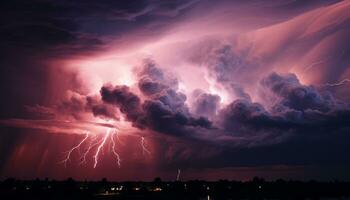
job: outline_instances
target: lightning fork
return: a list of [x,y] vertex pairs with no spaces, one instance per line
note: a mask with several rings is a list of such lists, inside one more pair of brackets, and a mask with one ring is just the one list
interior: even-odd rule
[[334,83],[327,83],[323,85],[325,86],[331,86],[329,87],[339,86],[345,84],[346,82],[350,82],[350,79],[346,78],[347,79],[344,79],[338,82]]
[[117,163],[119,168],[121,167],[121,162],[120,164],[121,160],[119,155],[116,151],[116,143],[114,139],[114,136],[117,136],[118,139],[118,135],[116,129],[113,129],[113,132],[111,136],[112,146],[112,152],[116,158],[117,159]]
[[146,148],[145,143],[145,138],[143,137],[141,137],[141,141],[142,153],[145,154],[145,152],[149,154],[151,154],[151,152]]
[[[81,165],[85,163],[86,163],[86,157],[92,148],[96,146],[97,145],[103,141],[101,140],[100,140],[96,142],[95,141],[97,140],[97,136],[95,134],[95,136],[90,142],[88,147],[81,157],[80,160],[82,161],[78,164]],[[93,143],[94,142],[96,143]]]
[[100,144],[97,148],[95,155],[93,156],[94,158],[94,164],[93,168],[97,168],[96,167],[98,163],[98,160],[100,152],[103,146],[105,145],[106,141],[110,134],[110,127],[109,129],[108,127],[107,132],[103,138],[102,142]]
[[68,161],[70,161],[70,157],[73,151],[79,148],[89,137],[89,133],[87,130],[86,135],[84,138],[84,139],[81,140],[80,143],[75,146],[68,151],[66,157],[62,162],[62,164],[63,162],[66,168],[66,166]]

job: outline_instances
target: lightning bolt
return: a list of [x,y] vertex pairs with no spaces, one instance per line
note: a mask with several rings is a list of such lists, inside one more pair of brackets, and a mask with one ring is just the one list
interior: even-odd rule
[[112,152],[116,158],[117,159],[117,163],[119,168],[121,167],[121,163],[120,165],[121,160],[119,155],[116,151],[116,143],[114,139],[114,136],[117,136],[118,139],[118,135],[116,129],[113,129],[113,132],[111,136],[112,146]]
[[178,169],[177,174],[176,181],[179,181],[180,179],[181,171],[182,170]]
[[70,161],[70,157],[74,150],[79,149],[82,144],[89,138],[89,133],[87,130],[86,135],[83,140],[79,141],[81,142],[75,146],[68,151],[66,157],[62,162],[62,164],[63,162],[66,168],[66,166],[68,161]]
[[320,60],[312,63],[306,67],[304,69],[305,73],[306,72],[315,66],[316,66],[325,62],[330,58],[325,58],[327,59]]
[[[79,164],[81,165],[85,163],[86,163],[86,157],[90,151],[91,149],[97,145],[102,142],[102,140],[95,142],[97,140],[97,136],[95,135],[93,139],[90,142],[88,147],[84,153],[83,154],[81,158],[80,157],[81,162]],[[94,142],[96,143],[93,143]]]
[[110,128],[108,128],[106,133],[104,137],[103,138],[102,142],[100,144],[97,148],[95,155],[93,156],[94,160],[94,164],[93,168],[97,168],[96,167],[98,163],[99,155],[103,146],[105,145],[106,141],[110,134]]
[[329,87],[339,86],[345,84],[346,82],[350,82],[350,79],[346,79],[348,78],[344,79],[338,82],[334,83],[327,83],[323,85],[326,86],[331,86]]
[[[90,136],[90,132],[86,132],[85,137],[76,145],[72,147],[69,151],[65,152],[66,154],[65,158],[62,162],[66,168],[67,163],[71,161],[71,155],[75,152],[73,151],[78,151],[80,157],[78,165],[82,165],[87,163],[87,157],[90,153],[90,152],[94,151],[92,158],[93,158],[93,168],[96,168],[101,156],[103,156],[105,151],[110,152],[112,156],[116,159],[116,163],[120,169],[122,160],[117,150],[117,143],[124,144],[120,141],[119,134],[119,129],[117,128],[108,127],[105,134],[101,135],[97,134],[94,134]],[[141,137],[141,144],[143,156],[145,154],[151,154],[151,152],[147,149],[145,139],[144,137]]]
[[149,154],[151,154],[151,152],[146,148],[145,143],[145,138],[143,137],[141,137],[141,141],[142,153],[145,154],[145,152]]
[[[304,70],[305,72],[309,70],[315,66],[316,66],[325,62],[331,59],[333,57],[329,56],[324,59],[316,61],[305,67]],[[340,54],[338,56],[334,56],[339,58],[337,59],[341,59],[345,53],[347,51],[343,50],[342,50]]]

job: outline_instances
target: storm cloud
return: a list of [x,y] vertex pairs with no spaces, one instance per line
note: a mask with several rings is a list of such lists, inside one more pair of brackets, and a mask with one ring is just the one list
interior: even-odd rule
[[[66,144],[65,149],[57,147],[56,152],[60,152],[77,143],[77,139],[89,128],[93,134],[105,134],[106,128],[120,128],[120,133],[135,138],[132,147],[139,145],[138,137],[143,136],[152,153],[149,157],[133,159],[137,170],[140,163],[152,163],[153,171],[160,171],[168,167],[172,170],[180,168],[200,170],[210,168],[275,165],[315,165],[320,166],[336,164],[348,166],[350,162],[346,154],[349,150],[350,112],[348,80],[350,76],[349,41],[350,1],[326,0],[294,1],[231,1],[221,0],[213,2],[208,0],[174,1],[143,0],[139,1],[77,1],[33,0],[25,1],[15,0],[2,3],[0,25],[0,71],[2,99],[0,117],[1,131],[0,142],[4,148],[0,156],[2,163],[9,163],[7,171],[2,169],[6,164],[0,164],[0,175],[17,174],[22,168],[14,173],[7,173],[15,166],[27,166],[21,162],[13,164],[14,160],[32,163],[32,169],[43,169],[37,163],[38,152],[49,152],[50,148],[33,144],[33,136],[39,129],[43,143],[56,148],[57,141],[49,142],[51,137],[61,137],[58,133],[77,135],[68,144],[65,139],[59,144]],[[32,152],[32,159],[23,159],[25,151]],[[136,148],[135,152],[128,151],[123,155],[136,155],[140,149]],[[129,173],[117,173],[117,177],[132,173],[126,169],[122,169]],[[45,136],[46,132],[57,135]]]
[[[210,128],[211,124],[209,120],[203,117],[196,118],[191,115],[188,108],[185,104],[186,99],[186,95],[175,90],[177,83],[176,79],[171,78],[167,79],[167,75],[157,67],[153,61],[145,60],[138,70],[140,70],[139,77],[138,88],[144,96],[143,102],[138,95],[132,92],[128,86],[102,86],[100,93],[104,102],[114,105],[120,109],[121,113],[125,114],[127,120],[131,121],[136,127],[153,129],[153,130],[170,134],[181,136],[185,134],[191,134],[190,131],[195,130],[196,127],[201,128]],[[151,86],[145,84],[145,79],[152,83]]]
[[[222,137],[230,138],[239,137],[245,138],[248,144],[269,145],[271,141],[260,140],[257,144],[254,138],[260,135],[269,140],[275,140],[279,142],[285,142],[290,137],[318,137],[318,135],[325,135],[349,129],[349,117],[350,112],[349,105],[336,99],[328,92],[315,87],[301,84],[295,74],[285,74],[271,73],[260,80],[260,94],[265,101],[260,103],[252,101],[250,95],[239,86],[235,85],[236,91],[231,91],[236,98],[226,105],[221,105],[220,96],[199,90],[193,91],[191,98],[192,99],[191,108],[188,107],[187,96],[179,91],[177,85],[178,81],[172,76],[162,70],[154,61],[147,59],[135,68],[138,72],[138,81],[135,87],[131,88],[127,86],[118,85],[114,86],[106,85],[101,88],[101,97],[104,102],[115,106],[125,115],[127,120],[132,122],[135,127],[144,128],[178,137],[199,138],[210,141],[206,134],[211,134]],[[227,78],[228,85],[234,83]],[[235,141],[231,145],[236,146]],[[212,142],[216,143],[215,137]]]

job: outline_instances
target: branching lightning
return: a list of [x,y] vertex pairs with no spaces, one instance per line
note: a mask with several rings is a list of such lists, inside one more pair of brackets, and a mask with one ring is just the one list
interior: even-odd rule
[[[87,164],[88,155],[94,152],[92,157],[93,163],[93,168],[96,168],[99,162],[101,156],[104,155],[104,151],[108,150],[116,160],[116,163],[120,169],[122,160],[120,154],[117,150],[117,145],[118,143],[122,144],[119,137],[119,129],[115,128],[108,127],[105,134],[101,135],[95,134],[91,134],[87,130],[85,137],[76,145],[66,152],[65,158],[61,162],[66,167],[68,162],[71,161],[71,157],[74,152],[78,152],[79,156],[79,165]],[[150,154],[152,153],[147,149],[145,139],[144,137],[141,137],[141,145],[143,156],[145,153]]]
[[92,148],[99,144],[102,140],[98,141],[97,140],[96,142],[97,138],[95,135],[92,140],[90,142],[87,149],[86,150],[83,154],[81,158],[80,157],[81,162],[78,164],[82,164],[86,163],[86,157]]
[[67,152],[66,158],[62,161],[64,164],[66,168],[66,166],[68,161],[70,161],[70,157],[73,151],[80,148],[83,143],[89,138],[89,132],[86,132],[86,136],[81,141],[78,145],[75,146]]
[[151,154],[151,152],[146,148],[145,143],[145,138],[143,137],[141,137],[141,141],[142,153],[145,154],[145,152],[149,154]]
[[350,79],[346,79],[348,78],[344,79],[338,82],[334,83],[327,83],[323,85],[326,86],[331,86],[329,87],[339,86],[344,84],[348,82],[350,82]]
[[118,139],[118,133],[114,128],[112,135],[111,134],[112,148],[112,152],[116,158],[117,159],[117,163],[120,169],[121,165],[121,162],[120,164],[121,160],[120,157],[116,150],[116,143],[114,139],[114,137],[115,135]]
[[94,164],[93,168],[97,168],[96,167],[98,163],[99,157],[99,153],[100,155],[101,150],[105,144],[107,139],[110,135],[110,128],[108,128],[106,133],[104,137],[103,138],[102,142],[100,144],[97,148],[95,155],[93,156],[94,158]]

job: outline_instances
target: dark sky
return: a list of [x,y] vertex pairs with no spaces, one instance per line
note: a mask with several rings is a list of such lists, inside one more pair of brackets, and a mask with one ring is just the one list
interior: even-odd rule
[[255,176],[261,176],[270,179],[285,178],[289,179],[350,180],[350,158],[347,153],[350,149],[350,39],[350,2],[330,0],[266,0],[235,1],[185,0],[152,0],[120,1],[108,0],[94,1],[14,0],[0,2],[0,88],[2,92],[0,104],[0,177],[64,179],[70,177],[81,179],[100,179],[104,177],[113,180],[152,180],[156,175],[168,180],[176,179],[177,171],[181,169],[183,179],[236,179],[245,180]]

